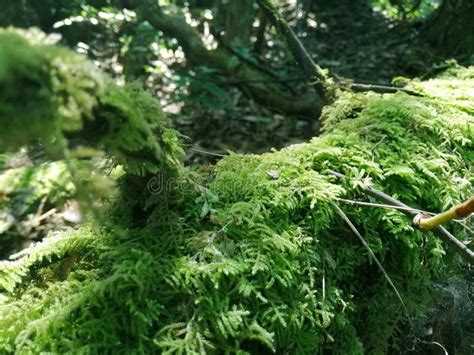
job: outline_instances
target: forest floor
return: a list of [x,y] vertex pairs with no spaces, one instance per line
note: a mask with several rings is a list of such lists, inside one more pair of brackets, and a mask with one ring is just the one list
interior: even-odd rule
[[421,28],[421,23],[414,23],[392,20],[380,13],[366,10],[358,11],[342,6],[327,9],[309,17],[305,27],[299,34],[305,46],[319,65],[330,70],[333,75],[351,79],[356,82],[389,85],[394,77],[401,76],[409,78],[427,74],[434,64],[442,62],[443,58],[434,55],[422,37]]

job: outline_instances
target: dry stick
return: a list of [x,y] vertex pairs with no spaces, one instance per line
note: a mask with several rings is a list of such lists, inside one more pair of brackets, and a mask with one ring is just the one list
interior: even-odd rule
[[274,7],[269,0],[257,0],[258,6],[272,24],[283,37],[290,51],[300,66],[305,75],[310,79],[316,92],[321,99],[326,99],[328,95],[326,84],[327,84],[327,79],[325,74],[321,68],[314,62],[294,32],[283,18]]
[[207,151],[199,149],[194,148],[190,148],[189,151],[192,151],[201,154],[213,156],[217,157],[221,157],[222,158],[227,156],[229,154],[223,154]]
[[354,91],[362,91],[360,92],[368,91],[372,91],[380,93],[391,93],[404,92],[410,95],[414,96],[423,97],[423,95],[414,91],[408,89],[391,86],[372,84],[351,83],[347,85],[350,86],[348,87]]
[[[368,251],[372,258],[383,274],[385,278],[391,287],[394,291],[400,302],[402,306],[413,333],[414,329],[413,323],[407,308],[405,304],[401,295],[393,282],[388,274],[385,270],[373,251],[357,229],[344,212],[340,208],[340,207],[332,201],[332,204],[338,213],[344,220],[346,223]],[[443,350],[445,355],[448,355],[448,353],[443,345],[438,342],[433,341],[433,342],[418,339],[421,343],[430,345],[434,345],[439,347]]]
[[[472,235],[474,235],[474,230],[467,226],[464,220],[454,220],[454,221],[459,223],[462,227]],[[468,242],[465,244],[469,244],[472,240]],[[468,219],[467,217],[466,221]]]
[[[442,226],[438,226],[431,231],[434,233],[444,241],[453,247],[463,258],[469,262],[474,263],[474,252],[471,250]],[[405,215],[412,216],[416,214],[416,212],[407,211],[412,208],[405,204],[382,192],[372,187],[368,186],[363,188],[366,193],[374,197],[382,200],[388,204],[391,204],[395,206],[403,207],[406,210],[401,210]],[[329,173],[332,175],[342,179],[347,177],[340,173],[333,171],[329,170]]]
[[380,208],[393,209],[412,212],[421,213],[428,215],[435,215],[435,213],[425,211],[413,208],[408,208],[386,204],[380,204],[361,201],[358,201],[340,198],[334,198],[338,201],[353,205],[357,205],[369,207],[376,207]]
[[338,213],[343,219],[353,232],[358,238],[365,248],[366,248],[376,264],[383,274],[385,278],[397,296],[401,304],[409,322],[412,329],[414,328],[410,315],[401,295],[393,282],[390,277],[385,270],[373,251],[354,225],[347,216],[340,208],[340,207],[332,201],[332,204]]

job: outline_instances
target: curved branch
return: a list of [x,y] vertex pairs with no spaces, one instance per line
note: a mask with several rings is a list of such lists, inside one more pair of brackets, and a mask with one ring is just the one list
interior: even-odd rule
[[283,18],[274,7],[269,0],[256,0],[261,10],[284,39],[293,56],[299,64],[305,75],[313,82],[313,86],[318,96],[327,101],[328,94],[327,77],[323,70],[315,63],[294,32]]
[[138,17],[149,22],[153,27],[167,35],[176,39],[182,47],[188,61],[193,65],[205,65],[214,68],[240,82],[246,82],[245,86],[252,97],[258,103],[278,112],[289,114],[297,114],[315,117],[320,111],[325,103],[323,99],[315,95],[309,95],[301,97],[295,97],[281,90],[277,85],[254,81],[263,78],[261,73],[250,66],[246,63],[233,61],[231,56],[225,50],[219,49],[211,50],[206,48],[198,32],[185,21],[184,17],[167,14],[154,2],[140,1],[134,8]]

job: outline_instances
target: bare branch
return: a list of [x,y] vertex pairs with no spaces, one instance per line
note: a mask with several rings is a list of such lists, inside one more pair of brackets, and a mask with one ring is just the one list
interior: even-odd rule
[[[443,227],[442,226],[438,226],[431,231],[435,234],[448,244],[452,246],[464,259],[470,262],[474,262],[474,252],[467,247],[464,243],[459,240]],[[364,187],[364,191],[368,194],[385,202],[392,205],[401,207],[405,208],[401,211],[405,214],[409,216],[414,216],[417,212],[409,211],[414,209],[413,208],[374,188],[369,186]],[[330,174],[337,177],[342,179],[347,177],[343,174],[333,171],[329,171]]]
[[269,0],[256,0],[261,10],[284,39],[293,56],[299,64],[302,70],[313,83],[314,88],[319,97],[327,101],[329,92],[326,75],[322,69],[315,63],[294,32],[283,18],[274,7]]
[[194,65],[204,65],[217,69],[223,74],[231,77],[238,81],[247,81],[245,87],[253,99],[260,104],[281,113],[288,114],[296,114],[315,117],[325,103],[322,99],[315,95],[297,96],[290,95],[281,89],[278,85],[260,82],[250,82],[254,80],[265,79],[259,71],[245,63],[232,61],[232,56],[228,54],[226,50],[220,48],[213,50],[206,47],[196,29],[189,25],[183,16],[167,14],[153,1],[136,1],[134,8],[139,18],[147,21],[156,29],[177,40],[185,53],[187,61]]

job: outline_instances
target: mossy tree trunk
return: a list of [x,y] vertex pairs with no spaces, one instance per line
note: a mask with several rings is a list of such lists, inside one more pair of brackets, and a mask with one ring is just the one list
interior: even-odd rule
[[443,0],[438,8],[427,22],[426,27],[427,38],[441,55],[451,57],[468,58],[474,54],[474,2],[471,0]]

